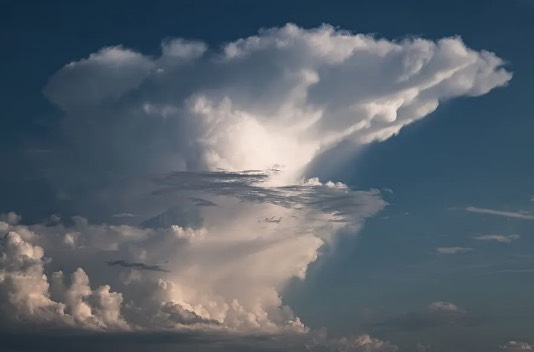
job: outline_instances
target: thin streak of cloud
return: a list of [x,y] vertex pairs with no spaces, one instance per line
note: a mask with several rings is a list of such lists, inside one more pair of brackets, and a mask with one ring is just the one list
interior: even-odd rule
[[468,252],[473,251],[473,248],[463,247],[439,247],[435,249],[437,250],[436,251],[441,254],[448,254],[452,255],[455,254]]
[[113,218],[129,218],[136,217],[136,215],[129,213],[120,213],[112,215]]
[[474,207],[473,206],[469,206],[464,209],[469,212],[484,214],[499,216],[514,218],[529,220],[534,220],[534,215],[529,213],[520,212],[504,211],[494,209]]
[[491,274],[510,273],[534,273],[534,268],[529,268],[531,269],[507,269],[490,272],[487,274]]
[[502,243],[511,243],[511,242],[519,239],[521,235],[480,235],[482,236],[478,236],[472,237],[476,240],[485,241],[492,241]]

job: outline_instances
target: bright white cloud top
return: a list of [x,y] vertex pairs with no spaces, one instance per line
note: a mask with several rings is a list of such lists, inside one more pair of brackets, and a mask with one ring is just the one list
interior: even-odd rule
[[[327,25],[309,30],[292,25],[260,31],[258,35],[230,42],[220,49],[209,49],[206,44],[179,39],[164,41],[160,57],[149,56],[121,47],[109,47],[62,68],[51,79],[44,94],[64,112],[64,133],[70,147],[60,153],[53,175],[63,197],[105,204],[109,221],[128,220],[127,224],[95,224],[78,217],[69,226],[55,219],[51,224],[21,226],[13,216],[0,224],[5,235],[0,246],[0,289],[2,313],[21,323],[50,323],[95,329],[170,329],[192,327],[270,332],[307,329],[282,301],[281,293],[291,278],[304,278],[309,264],[316,260],[324,244],[331,243],[339,232],[356,233],[366,220],[386,206],[378,191],[355,191],[340,183],[320,181],[307,175],[307,168],[318,155],[345,140],[361,145],[390,138],[403,127],[434,112],[441,101],[460,96],[479,96],[507,83],[512,75],[502,68],[503,61],[490,52],[469,50],[459,38],[448,38],[435,42],[415,38],[394,42],[342,31]],[[88,190],[84,195],[73,192],[81,182]],[[386,346],[367,337],[361,344]],[[121,218],[112,214],[135,214]],[[156,210],[162,203],[169,209]]]

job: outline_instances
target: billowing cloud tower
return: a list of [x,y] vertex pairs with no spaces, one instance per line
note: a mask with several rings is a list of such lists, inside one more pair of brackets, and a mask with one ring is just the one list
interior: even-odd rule
[[[282,301],[281,293],[292,278],[305,278],[307,268],[338,233],[356,234],[365,221],[387,205],[376,190],[358,191],[338,182],[318,179],[307,173],[309,165],[322,153],[347,140],[357,146],[388,139],[409,124],[432,113],[442,101],[456,97],[481,95],[510,81],[511,75],[501,67],[503,62],[492,53],[469,50],[459,38],[446,38],[436,42],[415,38],[394,42],[342,31],[327,25],[306,30],[290,24],[211,49],[204,43],[176,39],[164,41],[158,58],[118,46],[105,48],[79,61],[69,63],[53,75],[43,93],[63,112],[62,132],[65,146],[55,152],[48,175],[58,194],[83,216],[64,221],[55,217],[45,224],[21,225],[13,213],[0,222],[0,230],[5,234],[0,245],[0,312],[14,323],[106,330],[158,330],[195,328],[269,332],[292,331],[304,332],[308,329]],[[358,343],[394,351],[390,346],[364,335]]]

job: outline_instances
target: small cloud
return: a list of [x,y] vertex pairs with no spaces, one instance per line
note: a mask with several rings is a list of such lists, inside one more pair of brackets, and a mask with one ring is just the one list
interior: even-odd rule
[[490,274],[511,273],[516,273],[520,274],[527,273],[534,273],[534,268],[527,268],[525,269],[506,269],[494,271],[489,273]]
[[461,253],[468,252],[473,250],[473,248],[463,247],[439,247],[435,249],[437,250],[436,251],[441,254],[452,254],[450,255]]
[[115,214],[111,216],[114,218],[129,218],[136,217],[136,215],[129,213],[118,213],[120,214]]
[[511,211],[504,211],[486,208],[481,208],[470,206],[465,208],[466,211],[476,213],[492,215],[505,217],[522,219],[529,220],[534,220],[534,214],[522,211],[513,212]]
[[[397,317],[393,317],[371,325],[370,330],[373,334],[387,334],[391,332],[400,332],[398,331],[409,332],[420,331],[428,329],[451,326],[474,326],[481,323],[480,318],[472,315],[460,307],[452,303],[443,301],[438,301],[432,303],[420,310],[416,311],[408,312]],[[426,351],[426,349],[421,348],[420,351]],[[429,348],[431,346],[423,346]]]
[[441,301],[431,303],[428,307],[429,311],[440,312],[456,312],[460,313],[465,311],[456,305],[452,303]]
[[505,344],[506,345],[500,346],[501,350],[514,352],[515,351],[530,351],[534,350],[534,345],[525,342],[515,341],[510,341]]
[[484,241],[493,241],[503,243],[510,243],[515,240],[518,240],[520,237],[520,235],[480,235],[482,236],[477,236],[473,237],[474,239]]
[[338,339],[325,339],[325,337],[318,336],[318,338],[313,339],[305,344],[306,350],[312,352],[381,352],[395,352],[399,350],[399,347],[387,341],[372,337],[367,334],[355,336],[342,337]]
[[217,206],[217,204],[211,201],[205,199],[193,197],[189,197],[189,199],[196,205],[194,206],[200,207]]

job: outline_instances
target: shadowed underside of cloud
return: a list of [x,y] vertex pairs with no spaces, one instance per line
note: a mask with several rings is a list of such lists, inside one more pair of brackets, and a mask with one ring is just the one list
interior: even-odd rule
[[116,333],[102,334],[71,332],[62,334],[44,333],[29,335],[18,333],[1,334],[2,346],[9,351],[50,351],[59,352],[75,350],[82,352],[89,351],[109,351],[126,350],[136,352],[155,351],[168,352],[172,351],[195,352],[224,352],[228,351],[243,352],[354,352],[398,352],[398,347],[393,344],[366,335],[354,336],[336,339],[328,338],[322,331],[310,333],[306,335],[282,334],[277,335],[251,334],[244,335],[240,334],[233,335],[228,333],[199,331],[170,332],[149,333],[144,332],[128,333]]
[[[165,41],[159,57],[151,57],[120,46],[104,48],[84,59],[70,63],[53,75],[44,93],[64,114],[62,128],[65,144],[49,154],[47,174],[59,197],[88,217],[99,211],[102,224],[74,216],[70,224],[56,222],[23,226],[13,213],[0,222],[0,230],[5,233],[0,248],[0,311],[10,320],[3,326],[57,326],[98,330],[175,330],[192,329],[205,331],[290,333],[308,340],[307,328],[282,301],[281,293],[291,278],[305,279],[307,267],[319,257],[324,244],[333,244],[338,233],[357,233],[366,220],[387,206],[377,190],[359,191],[337,182],[325,182],[306,174],[307,166],[323,152],[347,140],[358,146],[390,138],[407,125],[432,113],[442,101],[460,96],[479,96],[507,83],[511,76],[493,53],[468,49],[459,38],[446,38],[436,42],[415,38],[395,42],[342,31],[327,25],[306,30],[291,24],[261,31],[255,36],[236,40],[212,51],[205,43],[177,39]],[[395,351],[396,346],[365,336],[305,346],[321,351]],[[121,274],[110,274],[105,262],[114,264]],[[165,269],[142,263],[165,263]],[[112,214],[137,214],[133,216],[116,216]]]

